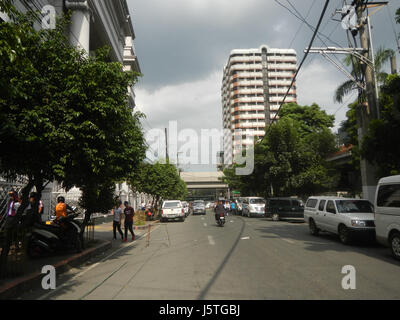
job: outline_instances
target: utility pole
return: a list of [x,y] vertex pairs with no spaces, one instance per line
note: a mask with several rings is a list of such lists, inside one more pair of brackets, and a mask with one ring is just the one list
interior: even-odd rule
[[[371,32],[369,17],[364,17],[363,12],[369,6],[382,6],[387,4],[387,1],[369,3],[363,0],[353,0],[352,5],[347,5],[335,13],[342,13],[342,26],[355,37],[359,32],[360,40],[360,48],[338,48],[334,47],[316,48],[310,48],[309,53],[320,53],[351,80],[353,81],[354,87],[358,87],[359,94],[358,101],[359,103],[356,110],[359,146],[361,146],[364,136],[367,134],[370,121],[379,118],[378,93],[376,79]],[[375,192],[378,179],[376,166],[364,159],[360,158],[360,166],[363,198],[368,200],[373,203],[375,196]],[[350,54],[358,60],[364,79],[356,76],[355,77],[327,55],[330,54]]]
[[[371,120],[379,118],[379,113],[377,101],[378,99],[376,89],[374,64],[373,65],[360,61],[365,78],[366,94],[367,102],[362,102],[359,98],[359,102],[356,113],[357,117],[358,133],[358,140],[360,148],[364,137],[368,131],[368,127]],[[378,179],[376,166],[365,159],[361,157],[360,164],[363,198],[368,200],[373,203]],[[361,48],[365,49],[363,56],[370,61],[374,61],[371,55],[371,39],[368,35],[368,25],[369,19],[363,17],[363,14],[365,7],[362,0],[355,1],[356,6],[357,22]]]

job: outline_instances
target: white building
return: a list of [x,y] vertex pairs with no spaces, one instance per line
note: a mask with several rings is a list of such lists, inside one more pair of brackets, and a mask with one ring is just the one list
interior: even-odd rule
[[[265,127],[276,118],[276,113],[292,81],[297,68],[297,62],[296,51],[292,49],[276,49],[263,45],[257,49],[236,49],[231,51],[227,64],[224,68],[221,88],[224,136],[223,149],[224,153],[224,165],[231,164],[235,157],[241,150],[246,148],[254,143],[254,139],[263,139],[265,132]],[[295,82],[286,98],[284,103],[297,102]],[[235,143],[235,135],[237,138]]]

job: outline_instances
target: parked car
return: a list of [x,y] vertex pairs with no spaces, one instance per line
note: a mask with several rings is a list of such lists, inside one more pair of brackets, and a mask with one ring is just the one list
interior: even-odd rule
[[204,200],[195,200],[193,203],[193,215],[200,214],[205,215],[206,213],[205,203]]
[[279,197],[275,198],[269,198],[266,200],[265,211],[265,216],[270,218],[274,221],[278,221],[283,218],[304,218],[304,205],[302,200],[294,198],[286,197]]
[[346,244],[350,243],[353,238],[357,236],[365,238],[375,238],[374,209],[373,205],[367,200],[350,198],[330,197],[309,197],[306,203],[304,211],[304,217],[309,226],[311,234],[318,235],[319,231],[327,231],[338,235],[342,243]]
[[185,216],[186,217],[188,216],[190,212],[189,211],[189,203],[185,201],[182,201],[182,205],[184,210]]
[[161,211],[161,220],[162,222],[167,221],[172,219],[175,220],[179,220],[183,222],[185,219],[185,215],[183,206],[180,200],[167,200],[163,202],[163,203]]
[[260,197],[245,197],[242,203],[242,216],[252,217],[255,216],[264,216],[265,214],[265,199],[264,199]]
[[400,175],[385,177],[379,180],[375,197],[375,217],[376,239],[379,243],[390,247],[393,255],[398,260],[400,260]]

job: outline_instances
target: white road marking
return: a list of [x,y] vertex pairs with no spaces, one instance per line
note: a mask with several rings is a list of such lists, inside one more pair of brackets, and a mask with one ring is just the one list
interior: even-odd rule
[[204,220],[204,217],[201,217],[201,220]]
[[282,240],[292,244],[296,243],[295,242],[285,238],[281,238]]
[[250,237],[248,235],[247,237],[243,237],[240,239],[245,240],[250,239]]
[[215,245],[215,242],[212,236],[210,235],[208,235],[208,240],[210,245]]
[[204,227],[208,226],[207,225],[207,223],[204,223]]

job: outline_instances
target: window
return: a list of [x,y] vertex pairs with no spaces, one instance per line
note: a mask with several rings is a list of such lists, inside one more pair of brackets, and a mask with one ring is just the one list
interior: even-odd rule
[[321,200],[319,204],[318,210],[321,211],[323,211],[325,206],[326,200]]
[[265,200],[263,199],[250,199],[250,203],[253,204],[264,204],[265,202]]
[[176,207],[180,208],[181,206],[180,202],[167,202],[166,204],[165,202],[163,208],[176,208]]
[[317,199],[308,199],[307,204],[306,202],[306,207],[313,208],[315,208],[317,203]]
[[377,206],[380,207],[393,207],[400,208],[400,184],[394,184],[390,185],[383,185],[379,187],[378,195],[377,200]]
[[336,204],[339,213],[374,213],[373,206],[369,201],[365,200],[335,200]]
[[326,206],[326,212],[328,212],[336,214],[336,211],[334,203],[331,199],[330,202],[329,200]]

